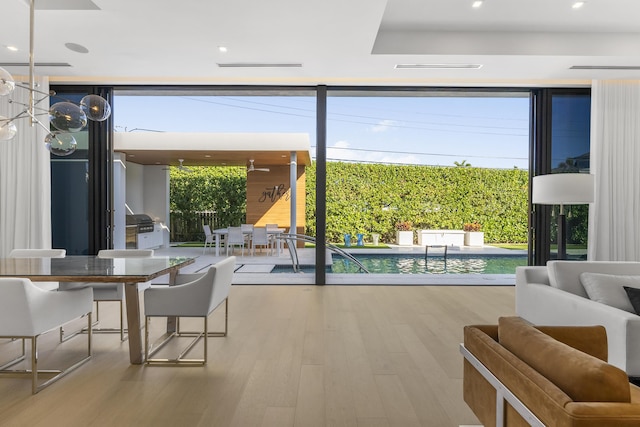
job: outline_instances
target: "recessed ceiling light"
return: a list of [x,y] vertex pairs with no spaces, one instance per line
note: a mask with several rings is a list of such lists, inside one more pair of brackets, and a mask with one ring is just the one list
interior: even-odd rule
[[572,8],[574,9],[578,9],[582,8],[585,4],[585,1],[577,1],[573,3]]
[[7,49],[11,51],[18,51],[18,48],[14,46],[6,46]]
[[475,0],[472,4],[472,8],[480,8],[482,6],[483,2],[483,0]]
[[219,52],[224,53],[226,53],[228,51],[227,47],[223,46],[218,46],[218,48]]
[[89,50],[85,47],[79,44],[68,42],[70,43],[65,43],[65,47],[72,51],[85,54],[89,52]]
[[478,69],[482,67],[482,64],[396,64],[395,67],[397,69]]

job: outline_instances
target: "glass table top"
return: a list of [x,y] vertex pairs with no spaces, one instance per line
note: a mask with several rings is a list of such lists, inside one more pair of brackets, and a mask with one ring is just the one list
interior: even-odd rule
[[112,281],[146,281],[167,273],[172,270],[193,263],[196,259],[185,257],[122,258],[99,258],[95,256],[68,256],[64,258],[0,258],[0,277],[26,277],[36,280],[54,279],[62,281],[83,281],[87,280]]

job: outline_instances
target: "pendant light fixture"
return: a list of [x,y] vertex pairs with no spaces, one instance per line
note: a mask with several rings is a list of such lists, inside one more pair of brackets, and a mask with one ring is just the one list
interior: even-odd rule
[[[0,97],[9,97],[18,89],[29,90],[29,100],[24,109],[12,118],[0,116],[0,141],[8,141],[13,139],[17,133],[16,120],[30,118],[32,126],[38,125],[46,130],[45,145],[53,155],[65,156],[74,152],[77,146],[77,141],[71,133],[80,131],[87,125],[88,120],[97,121],[104,121],[111,115],[111,108],[107,100],[98,95],[91,94],[82,98],[79,104],[67,100],[55,103],[48,108],[49,127],[45,125],[38,119],[38,115],[44,115],[37,112],[39,104],[55,95],[53,91],[45,93],[36,89],[34,70],[34,36],[35,0],[29,0],[30,8],[29,80],[27,85],[16,82],[8,71],[0,66]],[[10,98],[9,103],[18,103]]]

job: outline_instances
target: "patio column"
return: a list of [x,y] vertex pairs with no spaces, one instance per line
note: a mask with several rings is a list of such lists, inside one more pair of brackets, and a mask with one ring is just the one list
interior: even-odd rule
[[293,150],[290,155],[290,210],[290,233],[297,233],[296,213],[297,185],[297,153]]

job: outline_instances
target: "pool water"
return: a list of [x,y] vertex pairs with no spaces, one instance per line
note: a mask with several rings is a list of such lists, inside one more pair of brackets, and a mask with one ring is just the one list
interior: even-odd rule
[[[357,259],[365,266],[370,273],[383,274],[515,274],[516,266],[527,266],[527,257],[523,255],[449,255],[446,260],[441,256],[429,256],[426,260],[424,255],[394,254],[356,254]],[[340,256],[333,254],[333,266],[327,268],[327,273],[359,273],[359,268],[355,263]],[[292,272],[292,266],[279,266],[271,272]],[[313,266],[308,266],[302,270],[306,272],[313,272]]]

